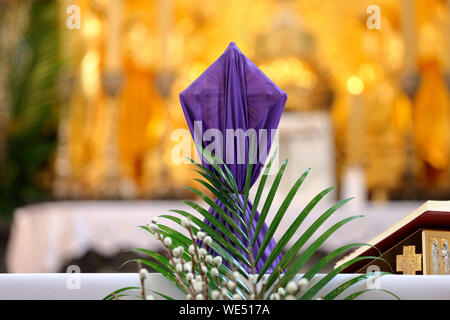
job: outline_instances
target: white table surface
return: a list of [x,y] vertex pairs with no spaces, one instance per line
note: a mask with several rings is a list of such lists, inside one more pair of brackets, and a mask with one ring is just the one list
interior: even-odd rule
[[[18,299],[25,300],[44,300],[48,299],[57,300],[77,300],[81,299],[90,300],[99,300],[116,290],[124,287],[133,286],[140,287],[139,275],[134,273],[96,274],[77,274],[79,282],[74,281],[74,274],[0,274],[0,300]],[[450,299],[450,277],[441,275],[425,276],[387,275],[379,278],[379,288],[393,292],[403,300],[414,299],[439,300]],[[184,295],[174,286],[166,280],[159,274],[151,274],[146,283],[147,290],[156,290],[177,299],[184,299]],[[342,274],[337,276],[318,293],[317,297],[323,296],[347,280],[356,276],[351,274]],[[372,299],[391,300],[395,298],[385,292],[377,291],[369,291],[357,298],[363,300]],[[341,299],[357,291],[367,289],[367,285],[364,281],[349,288],[337,297]],[[74,288],[70,289],[67,282],[80,284],[79,289]],[[312,281],[317,281],[324,275],[318,275]],[[155,294],[155,299],[160,299]],[[130,292],[136,294],[140,293]]]

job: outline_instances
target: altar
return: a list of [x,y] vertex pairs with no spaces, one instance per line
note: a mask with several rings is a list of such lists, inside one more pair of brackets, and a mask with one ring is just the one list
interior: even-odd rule
[[[29,300],[97,300],[102,299],[116,290],[124,287],[135,286],[139,287],[139,275],[130,273],[114,274],[81,274],[77,275],[69,274],[50,274],[0,274],[0,300],[20,299]],[[430,300],[448,299],[450,295],[450,276],[409,276],[387,275],[379,278],[377,286],[381,289],[389,291],[395,294],[403,300],[413,300],[417,299]],[[146,288],[160,292],[174,298],[183,299],[181,292],[159,274],[151,274],[146,283]],[[370,291],[361,295],[356,299],[367,300],[395,300],[394,297],[382,291]],[[318,297],[356,275],[350,274],[343,274],[337,276],[318,293]],[[367,288],[366,283],[362,282],[346,290],[338,299]],[[325,275],[318,275],[313,281],[318,281]],[[125,297],[122,299],[136,299],[136,297]],[[163,299],[155,294],[155,300]],[[139,295],[136,290],[129,293]],[[74,283],[80,286],[70,285]]]
[[[60,201],[24,207],[17,210],[14,217],[7,254],[7,266],[10,273],[49,273],[58,272],[63,265],[72,258],[83,256],[90,248],[103,254],[111,256],[131,248],[139,247],[154,250],[161,249],[159,242],[137,226],[149,224],[153,217],[167,213],[172,209],[187,208],[179,201]],[[365,214],[364,218],[356,220],[350,225],[344,226],[341,231],[324,243],[322,247],[323,253],[330,252],[340,246],[354,242],[364,242],[374,237],[417,208],[421,202],[391,202],[383,204],[367,204],[363,207],[352,206],[350,202],[331,217],[317,232],[321,233],[342,218],[355,214]],[[275,236],[276,242],[292,223],[293,218],[305,206],[300,198],[291,207]],[[310,221],[317,219],[323,212],[335,203],[330,200],[321,204],[311,212],[304,225],[300,227],[299,234],[305,231]],[[275,212],[270,212],[267,219],[272,219]],[[85,273],[90,270],[80,270]],[[168,220],[167,225],[172,225]]]

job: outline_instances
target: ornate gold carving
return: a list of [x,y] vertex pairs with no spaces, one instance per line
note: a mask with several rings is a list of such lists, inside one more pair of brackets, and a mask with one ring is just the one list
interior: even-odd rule
[[418,271],[422,271],[422,254],[415,254],[415,246],[403,246],[403,255],[396,255],[396,272],[402,272],[407,275],[414,275]]
[[449,253],[450,231],[438,230],[423,230],[422,241],[424,260],[424,274],[431,275],[435,274],[446,275],[450,275],[450,260]]

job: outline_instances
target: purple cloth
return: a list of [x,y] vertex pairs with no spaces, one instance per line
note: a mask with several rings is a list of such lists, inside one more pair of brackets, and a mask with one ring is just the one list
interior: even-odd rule
[[[240,140],[239,145],[237,136],[226,135],[226,129],[241,129],[245,131],[249,129],[256,129],[257,142],[254,153],[257,161],[253,166],[251,181],[251,186],[255,183],[263,166],[272,143],[272,133],[278,126],[281,115],[288,96],[279,88],[240,51],[233,41],[221,56],[185,90],[180,93],[180,101],[190,130],[195,141],[199,143],[199,137],[193,134],[200,131],[194,128],[194,122],[201,121],[201,134],[205,134],[208,129],[219,129],[223,136],[223,143],[220,150],[211,150],[217,155],[221,157],[227,165],[236,180],[238,190],[242,192],[245,187],[249,148],[249,139]],[[275,246],[275,242],[272,238],[256,267],[258,273]],[[255,258],[267,230],[267,226],[265,222],[253,249]],[[260,215],[257,211],[250,232],[251,240]],[[252,205],[249,200],[245,214],[244,221],[249,221]],[[216,203],[228,213],[239,225],[239,222],[217,198]],[[222,222],[224,221],[211,207],[209,212]],[[233,231],[247,248],[248,244],[244,237]],[[213,172],[212,166],[203,158],[201,163]],[[280,255],[267,272],[271,272],[281,259]],[[212,141],[206,141],[202,138],[201,143],[205,149]],[[261,130],[266,128],[266,134]],[[244,196],[240,195],[241,202]],[[205,221],[209,225],[213,227],[209,222]]]

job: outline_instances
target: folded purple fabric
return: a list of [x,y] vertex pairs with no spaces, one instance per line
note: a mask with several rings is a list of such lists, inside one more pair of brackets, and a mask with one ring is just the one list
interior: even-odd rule
[[[179,94],[183,111],[194,141],[223,159],[235,178],[239,192],[243,192],[244,188],[249,157],[249,146],[254,145],[254,158],[251,179],[251,186],[255,183],[265,162],[271,147],[274,133],[278,126],[281,115],[288,96],[279,88],[238,49],[236,44],[232,42],[221,56],[185,90]],[[256,267],[256,271],[259,272],[275,246],[275,241],[271,239]],[[267,226],[265,222],[252,249],[255,257],[267,231]],[[260,215],[257,211],[249,231],[251,240]],[[240,225],[239,220],[230,213],[226,206],[216,199],[216,203]],[[249,199],[243,221],[249,221],[252,205]],[[249,242],[229,226],[232,231],[247,248]],[[209,170],[214,171],[213,167],[206,159],[202,158],[202,162]],[[210,207],[209,212],[221,222],[225,221]],[[271,272],[281,259],[279,255],[267,272]],[[249,135],[253,133],[256,138],[256,144],[250,144]],[[243,196],[239,195],[240,201],[244,201]],[[209,225],[215,229],[210,222],[204,221]]]

